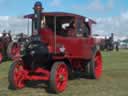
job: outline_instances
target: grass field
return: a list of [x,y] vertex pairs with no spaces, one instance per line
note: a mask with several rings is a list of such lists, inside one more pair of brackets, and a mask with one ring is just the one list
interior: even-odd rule
[[37,86],[34,86],[37,88],[27,87],[21,90],[11,91],[13,90],[8,89],[8,78],[7,80],[8,74],[8,70],[11,63],[11,61],[5,62],[0,65],[0,96],[128,96],[128,50],[122,50],[119,52],[104,52],[102,53],[103,57],[103,64],[104,62],[103,69],[103,74],[101,78],[102,79],[96,80],[80,79],[73,80],[68,82],[68,88],[62,93],[58,95],[54,94],[48,94],[45,89],[47,88],[47,86],[43,84],[41,84]]

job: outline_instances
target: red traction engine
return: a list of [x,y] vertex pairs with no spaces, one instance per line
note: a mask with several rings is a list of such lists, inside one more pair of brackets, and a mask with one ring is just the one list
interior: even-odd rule
[[33,9],[34,9],[34,14],[30,14],[25,16],[25,18],[29,18],[32,19],[32,34],[30,42],[27,45],[24,49],[24,54],[23,54],[16,59],[11,66],[9,72],[9,76],[8,76],[10,87],[14,89],[19,89],[24,88],[27,82],[33,80],[37,81],[38,80],[47,81],[51,91],[57,93],[63,92],[66,88],[68,83],[68,79],[74,76],[73,75],[73,74],[82,73],[78,75],[83,74],[89,78],[94,79],[98,79],[101,77],[102,71],[102,59],[101,52],[97,49],[97,45],[94,38],[91,35],[91,25],[96,23],[94,21],[85,17],[78,15],[69,13],[59,12],[42,12],[42,5],[40,2],[36,2]]

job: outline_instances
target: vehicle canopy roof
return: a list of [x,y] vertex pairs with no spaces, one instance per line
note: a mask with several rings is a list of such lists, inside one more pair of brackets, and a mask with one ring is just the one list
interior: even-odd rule
[[[82,19],[85,20],[87,18],[88,20],[88,18],[83,16],[71,13],[63,12],[44,12],[43,11],[42,16],[69,16]],[[32,19],[34,16],[34,14],[28,14],[30,15],[25,15],[24,18],[28,18]],[[89,18],[89,22],[92,24],[96,24],[96,22],[90,19]]]

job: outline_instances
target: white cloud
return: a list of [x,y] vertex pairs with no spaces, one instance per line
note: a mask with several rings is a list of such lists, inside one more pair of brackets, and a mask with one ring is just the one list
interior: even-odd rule
[[121,14],[121,16],[122,18],[127,20],[128,18],[128,11]]
[[114,0],[108,0],[108,4],[107,7],[108,9],[112,9],[114,6]]
[[104,12],[111,10],[114,6],[114,0],[107,0],[109,1],[105,4],[102,3],[101,0],[94,0],[87,6],[87,10],[97,12],[102,12],[106,11]]
[[8,17],[10,16],[0,16],[0,20],[6,21],[7,19],[8,21]]
[[[0,32],[4,32],[2,31],[5,30],[8,32],[10,29],[12,32],[13,33],[17,33],[15,34],[20,33],[22,32],[27,33],[27,28],[28,30],[27,26],[28,28],[28,20],[21,17],[17,17],[5,16],[0,16]],[[31,28],[30,26],[29,28]]]
[[95,26],[94,24],[93,33],[96,33],[102,35],[111,35],[109,34],[113,33],[118,36],[126,36],[127,35],[128,37],[128,11],[126,12],[125,12],[121,14],[120,15],[120,16],[113,17],[99,18],[96,19],[97,23]]
[[51,6],[56,7],[62,6],[61,5],[61,0],[54,0],[51,2]]
[[100,1],[101,0],[93,0],[93,2],[92,2],[87,6],[86,7],[87,10],[92,11],[103,11],[105,7],[105,6],[102,5]]
[[81,5],[78,4],[76,5],[71,6],[77,10],[84,11],[93,12],[97,13],[95,12],[106,12],[112,10],[113,7],[114,9],[114,0],[108,0],[106,4],[105,5],[102,1],[101,3],[101,0],[91,0],[93,1],[87,4],[86,5],[86,1],[85,4]]

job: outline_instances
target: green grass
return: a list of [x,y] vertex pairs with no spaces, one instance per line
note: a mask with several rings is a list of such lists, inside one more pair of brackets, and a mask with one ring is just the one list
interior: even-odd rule
[[69,81],[68,84],[68,88],[62,93],[57,95],[55,94],[49,94],[45,89],[46,85],[42,84],[40,84],[37,88],[27,87],[23,89],[14,91],[8,89],[8,81],[7,76],[8,78],[8,72],[11,61],[5,62],[0,65],[0,96],[128,96],[128,58],[128,50],[122,50],[119,52],[104,52],[102,53],[103,57],[103,63],[104,61],[103,69],[103,73],[102,77],[98,80],[78,79]]

